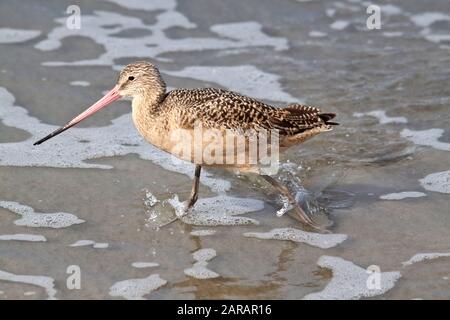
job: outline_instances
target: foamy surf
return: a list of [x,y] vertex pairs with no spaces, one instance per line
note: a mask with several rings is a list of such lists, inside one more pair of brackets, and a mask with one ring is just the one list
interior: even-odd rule
[[196,262],[193,265],[193,266],[184,270],[184,273],[189,276],[198,279],[209,279],[216,278],[220,276],[219,274],[211,270],[207,267],[209,261],[216,257],[216,250],[209,248],[205,248],[197,251],[193,253],[193,257]]
[[0,44],[4,44],[19,43],[25,42],[40,36],[41,32],[42,31],[36,30],[24,30],[20,29],[4,28],[0,28]]
[[449,257],[450,257],[450,253],[442,253],[434,252],[432,253],[420,253],[416,254],[407,261],[403,262],[402,263],[403,267],[407,266],[424,261],[432,260],[440,258]]
[[392,193],[381,195],[379,198],[382,200],[402,200],[408,198],[417,198],[424,197],[427,195],[426,194],[422,192],[410,191],[405,191],[397,193]]
[[[241,214],[253,212],[261,210],[263,206],[262,202],[258,200],[250,199],[235,198],[224,195],[220,195],[212,198],[203,198],[198,200],[195,206],[189,214],[186,214],[186,208],[185,203],[180,201],[176,195],[171,199],[167,200],[168,202],[175,210],[177,217],[185,223],[200,226],[214,226],[237,225],[257,225],[260,223],[256,220],[251,218],[236,216]],[[245,206],[245,204],[251,204],[249,207]]]
[[439,172],[433,173],[428,175],[422,179],[418,180],[423,188],[430,191],[448,194],[450,194],[450,170],[448,171]]
[[260,239],[282,240],[308,244],[309,245],[323,249],[326,249],[334,247],[338,245],[347,239],[347,235],[343,234],[323,234],[307,232],[302,230],[291,228],[278,228],[272,230],[268,232],[250,232],[244,233],[245,237]]
[[107,243],[102,243],[96,242],[92,240],[79,240],[69,246],[72,247],[78,247],[91,246],[96,249],[105,249],[109,247],[109,244]]
[[428,146],[438,150],[450,151],[450,143],[438,141],[444,134],[444,130],[439,128],[431,128],[433,129],[421,130],[417,130],[403,129],[400,134],[403,137],[411,141],[415,144],[424,146]]
[[139,279],[131,279],[120,281],[116,283],[110,287],[109,295],[115,297],[122,297],[128,300],[144,300],[144,297],[154,291],[167,284],[167,281],[163,279],[157,274],[153,274],[148,277]]
[[363,113],[359,112],[354,113],[353,116],[358,117],[356,118],[361,118],[365,116],[375,117],[379,122],[381,124],[391,124],[389,123],[398,124],[403,124],[408,122],[408,120],[404,117],[391,117],[386,114],[386,111],[382,110],[376,110],[372,111]]
[[45,276],[25,275],[18,275],[4,271],[0,270],[0,280],[19,283],[28,284],[36,286],[43,288],[46,292],[49,300],[54,300],[57,292],[54,283],[54,279],[50,277]]
[[338,257],[326,256],[321,256],[317,263],[320,267],[330,269],[333,275],[330,281],[322,291],[316,292],[307,295],[302,299],[309,300],[352,300],[378,296],[382,295],[393,288],[396,282],[401,276],[400,272],[396,271],[390,272],[380,272],[380,279],[379,288],[374,287],[373,289],[369,288],[368,283],[370,273],[365,269],[358,266],[351,262]]
[[90,82],[86,81],[73,81],[69,83],[71,84],[69,85],[74,86],[78,86],[85,87],[90,86]]
[[0,201],[0,207],[8,210],[14,213],[21,215],[20,219],[14,221],[14,224],[21,226],[32,227],[55,228],[64,228],[69,227],[76,224],[80,224],[86,221],[81,219],[70,213],[61,212],[51,213],[43,213],[35,212],[33,208],[11,201]]
[[242,65],[238,66],[190,66],[178,71],[163,71],[172,76],[196,79],[197,80],[213,82],[231,90],[237,91],[248,96],[274,101],[281,101],[289,103],[301,103],[300,99],[294,97],[283,91],[280,82],[280,76],[262,71],[251,65]]
[[206,229],[202,229],[200,230],[195,230],[190,232],[190,235],[198,237],[214,235],[216,232],[216,230]]
[[142,262],[138,261],[140,262],[133,262],[132,265],[135,268],[141,269],[144,268],[149,268],[158,267],[159,265],[158,263],[150,262]]
[[40,235],[28,234],[3,234],[5,235],[0,235],[0,240],[3,241],[17,241],[36,242],[46,242],[47,240],[44,236]]
[[[94,11],[92,15],[83,14],[83,28],[79,29],[76,34],[91,39],[105,48],[105,53],[94,59],[70,62],[58,61],[50,61],[43,64],[47,66],[64,66],[115,65],[115,61],[129,57],[132,51],[134,57],[146,59],[151,58],[162,61],[170,61],[170,59],[160,57],[164,54],[176,52],[191,52],[207,50],[220,50],[266,46],[272,47],[276,50],[288,50],[287,40],[283,38],[273,37],[263,33],[261,24],[254,21],[247,21],[213,25],[210,30],[214,37],[193,38],[187,37],[177,39],[166,36],[166,30],[175,27],[186,29],[195,29],[196,25],[185,16],[171,7],[159,8],[164,11],[158,14],[154,24],[148,25],[138,18],[113,12],[101,11]],[[74,35],[74,31],[66,28],[66,17],[55,19],[59,25],[47,34],[47,38],[36,44],[34,48],[45,51],[57,50],[66,38]],[[147,30],[149,35],[133,38],[116,37],[115,35],[130,28]],[[112,24],[115,28],[108,28]]]

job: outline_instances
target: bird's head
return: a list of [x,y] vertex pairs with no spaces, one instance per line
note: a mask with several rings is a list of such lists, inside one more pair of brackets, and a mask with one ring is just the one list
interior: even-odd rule
[[99,100],[83,112],[67,123],[62,127],[54,131],[42,139],[33,144],[38,145],[55,136],[61,133],[82,121],[113,102],[123,97],[129,97],[143,99],[150,104],[159,103],[165,94],[166,86],[157,68],[151,63],[143,61],[140,61],[127,65],[120,73],[115,87],[108,92]]
[[162,78],[158,69],[151,63],[144,61],[139,61],[128,65],[120,72],[116,85],[119,94],[123,97],[130,97],[134,98],[139,97],[145,97],[154,100],[158,100],[165,94],[166,86]]

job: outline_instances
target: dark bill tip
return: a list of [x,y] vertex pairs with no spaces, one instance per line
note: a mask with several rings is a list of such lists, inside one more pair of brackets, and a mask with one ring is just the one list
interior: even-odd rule
[[119,93],[119,87],[116,85],[113,89],[108,92],[104,97],[99,100],[90,107],[62,127],[54,131],[45,137],[38,141],[32,145],[38,145],[59,134],[72,127],[101,109],[105,107],[111,103],[121,98],[121,96]]
[[46,141],[63,132],[71,127],[72,126],[64,126],[54,131],[48,135],[43,138],[39,140],[32,144],[35,145],[39,145]]

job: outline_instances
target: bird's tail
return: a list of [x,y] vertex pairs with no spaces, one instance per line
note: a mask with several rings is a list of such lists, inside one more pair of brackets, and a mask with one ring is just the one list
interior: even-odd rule
[[336,114],[334,113],[320,113],[319,115],[320,119],[321,119],[326,123],[324,124],[331,125],[339,125],[339,123],[330,121],[331,120],[336,117]]

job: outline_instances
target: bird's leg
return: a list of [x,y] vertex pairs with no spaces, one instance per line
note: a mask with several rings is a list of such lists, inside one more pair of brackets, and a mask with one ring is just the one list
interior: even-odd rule
[[191,192],[190,198],[189,198],[186,210],[186,213],[188,213],[190,209],[194,206],[198,198],[198,193],[199,185],[201,170],[201,165],[196,165],[195,169],[194,180]]
[[294,210],[296,213],[295,218],[304,224],[316,230],[323,231],[325,230],[319,226],[307,215],[296,201],[294,196],[291,193],[287,187],[282,184],[274,178],[268,175],[261,175],[263,178],[279,191],[282,195],[286,197],[293,206]]
[[198,198],[198,193],[199,185],[201,170],[201,165],[196,165],[195,169],[194,180],[192,188],[190,197],[187,201],[187,205],[186,208],[183,213],[178,215],[174,218],[168,222],[160,226],[161,227],[162,227],[166,226],[187,215],[195,204]]

